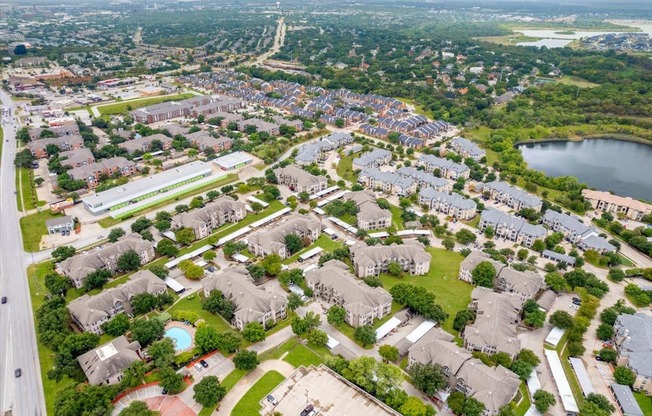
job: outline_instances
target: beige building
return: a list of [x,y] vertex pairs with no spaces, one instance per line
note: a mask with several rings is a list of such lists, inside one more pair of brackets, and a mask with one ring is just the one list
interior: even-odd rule
[[605,212],[609,212],[615,215],[623,215],[628,218],[639,221],[645,216],[652,214],[652,205],[644,203],[628,197],[622,197],[605,192],[585,189],[582,194],[591,204],[594,209]]
[[346,311],[346,323],[354,327],[372,324],[375,319],[380,319],[391,312],[392,297],[387,291],[379,287],[372,288],[356,278],[349,270],[347,265],[337,260],[329,260],[321,268],[313,269],[306,273],[306,285],[313,290],[313,296],[318,297],[326,301],[343,307]]
[[536,196],[528,193],[521,189],[510,185],[504,182],[495,181],[495,182],[485,183],[484,193],[489,195],[491,199],[504,204],[516,211],[519,211],[526,208],[533,209],[538,212],[541,211],[543,201]]
[[142,359],[140,355],[141,349],[140,344],[136,341],[130,343],[124,335],[123,335],[99,347],[80,355],[77,360],[91,385],[111,385],[119,383],[122,379],[123,372],[134,362]]
[[276,322],[287,317],[287,296],[283,293],[264,289],[255,285],[248,271],[243,267],[232,267],[219,274],[212,274],[202,280],[202,284],[205,296],[209,296],[212,291],[219,290],[225,298],[231,300],[236,306],[234,317],[231,324],[239,330],[244,330],[245,325],[251,322],[257,322],[265,326],[268,321]]
[[652,395],[652,317],[646,315],[642,313],[638,313],[634,315],[623,314],[618,317],[614,325],[614,341],[615,347],[618,353],[618,360],[617,365],[621,366],[625,366],[632,370],[636,375],[636,379],[634,383],[633,388],[638,391],[644,391],[648,395]]
[[184,212],[172,217],[171,226],[172,230],[184,227],[193,229],[197,240],[208,237],[214,229],[218,228],[228,222],[234,223],[240,221],[246,217],[246,204],[238,201],[229,196],[223,196],[207,204],[202,208],[195,209],[189,212]]
[[275,169],[274,172],[277,178],[278,184],[287,186],[291,190],[299,193],[306,192],[309,194],[313,194],[326,189],[328,185],[327,177],[314,175],[302,169],[292,165],[281,168]]
[[159,295],[167,292],[167,287],[164,281],[148,270],[142,270],[133,274],[127,282],[112,288],[105,289],[97,295],[91,296],[85,294],[69,303],[68,308],[74,323],[83,331],[98,334],[104,333],[100,325],[107,322],[120,313],[131,313],[131,299],[136,295],[144,293]]
[[285,236],[291,234],[297,235],[304,240],[304,246],[314,243],[318,239],[321,234],[321,225],[318,220],[310,216],[296,214],[290,216],[278,223],[272,224],[268,229],[258,230],[247,238],[249,249],[255,256],[262,257],[272,254],[277,254],[283,259],[287,258],[290,254],[285,244]]
[[512,268],[504,267],[498,274],[494,281],[494,289],[504,292],[518,295],[522,304],[526,301],[535,297],[539,291],[545,287],[544,277],[529,271],[522,272]]
[[494,267],[496,269],[496,273],[499,273],[503,267],[506,267],[503,263],[496,261],[483,252],[479,251],[473,251],[460,263],[460,267],[458,277],[461,280],[469,283],[473,283],[472,274],[473,270],[482,262],[486,261],[491,263]]
[[380,208],[377,203],[374,194],[367,190],[362,191],[356,191],[345,194],[342,198],[345,202],[351,200],[356,204],[358,212],[357,217],[357,228],[368,231],[389,228],[392,224],[392,215],[389,210]]
[[113,274],[118,271],[118,267],[117,263],[120,256],[126,252],[132,250],[139,254],[141,266],[154,260],[155,254],[154,244],[149,241],[142,239],[140,235],[133,233],[121,238],[114,243],[107,243],[101,248],[96,248],[84,253],[78,254],[61,262],[59,266],[60,273],[68,277],[76,288],[80,288],[84,286],[85,280],[87,275],[97,270],[102,269],[108,270]]
[[355,273],[358,277],[377,276],[381,273],[386,273],[390,263],[395,262],[399,264],[404,271],[414,275],[424,275],[428,273],[431,259],[431,255],[427,252],[422,244],[417,242],[406,242],[400,245],[394,244],[388,246],[382,245],[369,246],[365,243],[358,243],[350,247],[350,251]]
[[463,220],[469,220],[476,216],[477,210],[477,204],[473,200],[465,198],[455,193],[449,194],[437,191],[432,188],[422,188],[419,193],[419,204],[428,206],[428,208],[452,217]]

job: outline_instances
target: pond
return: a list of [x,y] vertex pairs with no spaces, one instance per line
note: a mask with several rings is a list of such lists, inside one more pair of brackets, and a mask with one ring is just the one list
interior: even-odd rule
[[599,190],[610,191],[620,195],[652,201],[652,145],[611,139],[588,139],[577,142],[562,141],[520,145],[519,148],[522,152],[525,160],[530,168],[542,171],[551,176],[576,176],[579,181]]

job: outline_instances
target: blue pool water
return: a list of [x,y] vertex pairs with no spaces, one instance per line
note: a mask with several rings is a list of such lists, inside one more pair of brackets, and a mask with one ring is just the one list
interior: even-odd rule
[[192,338],[189,332],[184,329],[176,327],[172,327],[165,331],[165,336],[166,336],[172,339],[175,345],[175,351],[181,351],[190,348],[192,342]]

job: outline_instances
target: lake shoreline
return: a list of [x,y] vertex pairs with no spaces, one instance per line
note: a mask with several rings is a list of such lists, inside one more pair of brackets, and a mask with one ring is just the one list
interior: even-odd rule
[[652,146],[652,141],[637,136],[621,133],[609,133],[605,134],[601,134],[584,136],[578,136],[566,138],[552,138],[536,139],[522,140],[514,143],[515,148],[522,145],[533,144],[539,144],[559,142],[581,142],[585,140],[596,140],[607,139],[631,142]]

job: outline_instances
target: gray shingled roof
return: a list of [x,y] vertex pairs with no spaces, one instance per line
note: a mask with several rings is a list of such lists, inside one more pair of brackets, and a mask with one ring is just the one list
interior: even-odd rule
[[91,385],[98,385],[119,374],[130,366],[134,362],[142,359],[138,354],[141,348],[140,344],[136,341],[130,343],[124,335],[123,335],[99,347],[80,355],[77,359]]
[[614,326],[616,342],[620,355],[629,358],[628,366],[638,374],[647,377],[652,377],[652,318],[642,313],[633,315],[623,314],[618,317]]

